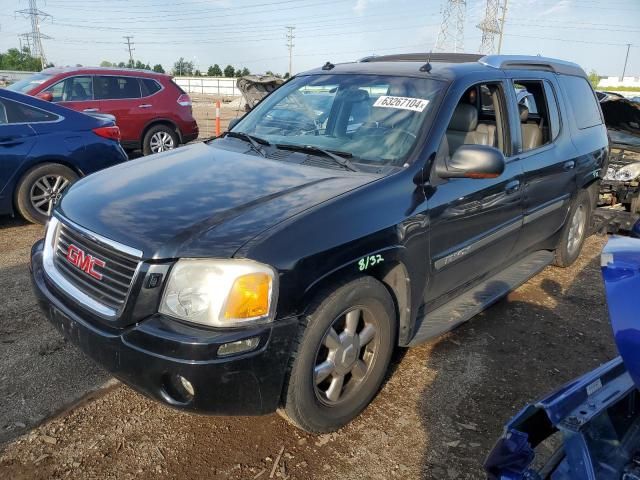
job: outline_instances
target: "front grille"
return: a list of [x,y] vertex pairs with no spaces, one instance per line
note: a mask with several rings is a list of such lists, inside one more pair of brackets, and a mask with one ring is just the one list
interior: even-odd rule
[[[90,236],[67,224],[60,222],[55,240],[53,262],[55,267],[62,276],[82,292],[101,304],[117,311],[121,311],[127,299],[136,271],[139,262],[138,258],[115,248],[110,245]],[[95,265],[94,270],[102,279],[95,278],[80,267],[70,262],[67,257],[71,245],[82,251],[82,258],[85,259],[89,256],[104,262],[104,266]]]

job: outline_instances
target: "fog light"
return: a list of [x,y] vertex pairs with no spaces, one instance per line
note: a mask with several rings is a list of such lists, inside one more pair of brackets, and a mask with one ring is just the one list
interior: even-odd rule
[[185,404],[189,403],[195,397],[195,390],[191,382],[184,377],[178,374],[165,374],[163,377],[163,394],[170,403]]
[[194,395],[194,388],[192,384],[184,377],[180,375],[177,376],[182,386],[189,396],[193,397]]
[[226,356],[240,353],[249,351],[254,349],[258,346],[259,342],[259,337],[253,337],[251,338],[228,343],[221,345],[218,349],[218,356]]

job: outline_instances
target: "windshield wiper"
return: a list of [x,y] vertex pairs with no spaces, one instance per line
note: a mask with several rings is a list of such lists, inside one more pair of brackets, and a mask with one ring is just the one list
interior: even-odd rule
[[249,142],[251,145],[254,151],[258,152],[261,156],[266,157],[267,155],[262,148],[261,145],[270,146],[271,144],[266,140],[259,137],[254,136],[244,132],[236,131],[229,131],[225,133],[225,137],[226,136],[234,138],[238,138]]
[[348,152],[326,150],[315,146],[309,145],[281,144],[274,144],[278,149],[282,149],[296,151],[319,153],[331,159],[336,163],[349,170],[355,172],[359,171],[349,159],[354,156]]

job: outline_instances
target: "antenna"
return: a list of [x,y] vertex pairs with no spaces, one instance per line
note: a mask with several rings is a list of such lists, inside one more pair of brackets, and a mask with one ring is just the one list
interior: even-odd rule
[[44,69],[47,63],[42,43],[42,39],[51,39],[51,37],[40,32],[40,24],[45,20],[53,17],[37,8],[36,0],[29,0],[29,8],[16,11],[15,13],[20,14],[31,20],[31,32],[21,34],[20,37],[24,38],[27,44],[30,54],[36,58],[40,58],[42,67]]
[[442,20],[436,44],[436,51],[444,52],[444,51],[457,53],[463,52],[464,48],[463,44],[464,40],[464,26],[466,11],[466,0],[446,0],[447,2],[444,8]]

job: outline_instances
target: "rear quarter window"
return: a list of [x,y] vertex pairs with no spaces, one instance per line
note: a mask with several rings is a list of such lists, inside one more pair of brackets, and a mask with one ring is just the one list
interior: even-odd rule
[[591,87],[585,78],[576,76],[563,75],[560,78],[578,128],[583,129],[599,125],[603,123],[598,103],[595,95]]
[[156,93],[162,89],[161,85],[156,81],[152,79],[146,78],[139,78],[140,82],[142,91],[142,96],[145,97],[150,96]]

